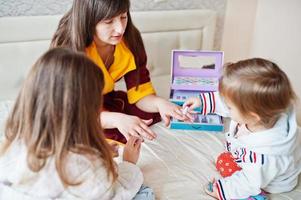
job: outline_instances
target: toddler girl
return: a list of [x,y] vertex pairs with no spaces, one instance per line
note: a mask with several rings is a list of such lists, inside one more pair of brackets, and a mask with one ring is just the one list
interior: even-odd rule
[[213,180],[213,186],[212,190],[206,190],[208,194],[218,199],[241,199],[260,194],[263,190],[270,193],[280,193],[290,191],[296,186],[301,169],[301,152],[300,137],[297,128],[295,112],[293,107],[296,97],[289,80],[285,73],[274,63],[264,59],[254,58],[230,64],[224,67],[224,71],[220,81],[219,89],[219,93],[202,93],[199,98],[193,98],[189,99],[185,102],[184,107],[189,107],[188,112],[197,107],[202,105],[202,109],[203,114],[214,112],[224,116],[230,116],[232,120],[230,124],[229,132],[226,135],[226,152],[222,153],[217,159],[216,167],[223,178]]

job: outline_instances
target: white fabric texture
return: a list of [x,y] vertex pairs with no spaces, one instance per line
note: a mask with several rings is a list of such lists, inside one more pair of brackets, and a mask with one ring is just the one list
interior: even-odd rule
[[[240,199],[259,194],[261,189],[271,193],[278,193],[291,191],[297,184],[299,175],[301,171],[301,137],[298,131],[295,112],[292,108],[288,113],[283,113],[276,123],[272,128],[243,136],[237,137],[237,129],[238,123],[232,120],[230,124],[230,129],[226,136],[226,147],[225,151],[230,151],[236,162],[242,169],[229,177],[217,180],[217,188],[220,199]],[[208,105],[216,106],[216,112],[224,116],[229,116],[229,112],[218,92],[213,93],[206,93],[202,95],[202,102],[207,102]],[[210,97],[215,95],[215,101],[212,101]],[[213,110],[211,108],[207,110]]]
[[220,190],[221,199],[233,199],[246,198],[252,195],[256,195],[260,193],[260,188],[271,193],[279,193],[291,191],[297,184],[299,175],[301,171],[301,142],[300,134],[297,130],[295,111],[282,115],[273,128],[236,138],[235,135],[237,123],[232,121],[230,125],[230,130],[228,134],[226,134],[227,148],[232,154],[242,170],[235,173],[229,177],[218,180],[218,187]]
[[47,199],[66,198],[70,199],[79,198],[83,199],[126,200],[132,199],[136,194],[140,188],[143,182],[143,176],[138,166],[128,162],[123,162],[118,165],[118,180],[111,186],[111,181],[108,179],[106,170],[102,164],[102,162],[98,160],[93,163],[84,156],[72,153],[68,155],[66,170],[71,180],[76,182],[81,181],[82,183],[77,186],[70,186],[66,189],[63,185],[56,170],[55,164],[53,159],[49,159],[43,169],[37,173],[33,172],[28,168],[26,158],[26,146],[20,142],[15,142],[8,150],[4,156],[0,157],[0,190],[2,199],[10,199],[11,195],[14,194],[35,199]]
[[[152,130],[158,134],[157,140],[151,141],[145,141],[142,146],[139,160],[137,164],[142,170],[144,178],[144,184],[153,189],[157,200],[181,200],[185,199],[194,200],[206,200],[213,199],[204,192],[203,188],[212,177],[219,177],[218,173],[215,168],[215,158],[225,149],[224,144],[225,137],[223,133],[193,131],[171,130],[167,128],[161,122],[152,126]],[[301,199],[301,176],[299,176],[299,182],[297,187],[292,192],[277,194],[270,194],[269,197],[272,200],[290,200]],[[4,191],[12,197],[6,199],[20,199],[12,188],[4,186],[0,190],[0,198]],[[7,102],[0,102],[0,119],[6,119],[10,106],[4,106],[3,104],[7,105]],[[65,194],[61,199],[76,199],[73,195]],[[0,132],[1,138],[4,132]],[[21,197],[26,200],[25,196]]]
[[[145,180],[144,184],[154,189],[156,199],[163,200],[179,200],[183,199],[196,200],[201,200],[213,199],[204,193],[204,187],[212,177],[220,178],[219,174],[216,170],[215,165],[215,161],[218,155],[225,150],[224,141],[225,143],[225,136],[223,133],[194,131],[172,130],[165,127],[163,123],[152,125],[152,129],[158,134],[158,138],[154,141],[146,141],[142,148],[141,156],[138,163],[144,175]],[[299,174],[299,181],[297,186],[290,192],[278,194],[269,194],[268,197],[272,200],[292,200],[301,199],[301,177]]]

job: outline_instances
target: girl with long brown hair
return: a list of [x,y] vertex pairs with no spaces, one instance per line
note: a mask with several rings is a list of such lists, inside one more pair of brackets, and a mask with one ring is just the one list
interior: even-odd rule
[[113,161],[111,149],[106,140],[101,128],[100,115],[102,108],[102,92],[104,84],[102,71],[89,59],[83,53],[76,53],[69,49],[55,48],[45,53],[33,66],[19,94],[12,111],[7,121],[5,133],[5,141],[0,150],[0,199],[31,199],[58,198],[107,199],[132,199],[139,190],[143,181],[143,176],[138,166],[135,165],[139,156],[141,142],[140,138],[130,136],[124,150],[123,161],[117,166]]
[[[74,0],[72,7],[64,16],[60,21],[58,28],[53,37],[51,47],[64,46],[74,50],[83,52],[101,68],[104,74],[105,85],[104,90],[104,109],[107,111],[102,113],[101,120],[107,137],[118,141],[125,142],[129,135],[142,136],[148,139],[153,139],[157,136],[148,126],[161,120],[160,115],[168,126],[171,117],[183,120],[181,112],[181,108],[155,95],[155,91],[151,83],[148,71],[146,67],[147,59],[145,50],[140,33],[132,22],[130,12],[130,0]],[[127,92],[119,91],[114,91],[115,83],[124,77],[127,89]]]

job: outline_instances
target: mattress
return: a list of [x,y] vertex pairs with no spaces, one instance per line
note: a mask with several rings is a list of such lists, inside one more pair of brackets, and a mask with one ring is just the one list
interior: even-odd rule
[[[172,130],[165,127],[163,123],[159,123],[152,126],[152,128],[158,135],[157,139],[153,141],[146,141],[142,146],[141,154],[138,163],[142,170],[145,178],[144,184],[154,189],[157,200],[182,200],[186,199],[191,200],[199,200],[214,199],[204,193],[204,185],[213,177],[219,177],[219,176],[215,168],[215,159],[224,149],[224,138],[223,133],[210,132],[190,131]],[[297,200],[301,199],[301,176],[299,176],[299,184],[293,191],[286,193],[269,195],[269,199],[276,200]]]
[[[150,187],[154,190],[157,200],[205,200],[214,199],[204,193],[204,185],[213,177],[218,177],[218,173],[215,169],[215,159],[224,149],[223,143],[224,139],[223,133],[211,132],[190,131],[172,130],[166,127],[160,122],[151,127],[158,135],[157,139],[153,141],[145,141],[142,146],[140,157],[138,163],[144,175],[144,184]],[[270,199],[275,200],[297,200],[301,199],[301,176],[299,176],[299,185],[293,191],[286,193],[269,195]],[[3,138],[3,126],[6,119],[13,104],[11,101],[0,102],[0,143]],[[120,156],[122,152],[122,149],[120,149]],[[121,156],[117,160],[121,160]],[[227,127],[227,122],[225,126]]]

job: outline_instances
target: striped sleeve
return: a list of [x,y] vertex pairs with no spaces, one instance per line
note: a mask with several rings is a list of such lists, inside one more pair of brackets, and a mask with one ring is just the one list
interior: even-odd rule
[[208,92],[206,93],[200,93],[200,98],[202,107],[201,108],[201,113],[204,115],[211,113],[215,113],[216,104],[215,97],[215,93],[213,92]]
[[267,180],[264,180],[265,176],[263,172],[264,171],[263,167],[264,166],[259,163],[244,163],[242,167],[242,170],[236,172],[229,177],[224,178],[220,179],[215,182],[219,199],[223,200],[234,199],[244,199],[249,197],[252,196],[260,194],[261,190],[261,188],[265,184]]
[[227,200],[226,197],[226,196],[223,186],[221,182],[221,180],[217,180],[216,182],[216,186],[219,199],[220,200]]
[[205,115],[209,114],[210,113],[215,113],[225,117],[227,117],[229,116],[229,112],[227,107],[223,101],[219,94],[219,92],[206,92],[204,93],[200,93],[199,98],[200,96],[201,103],[201,107],[200,109],[202,114]]

